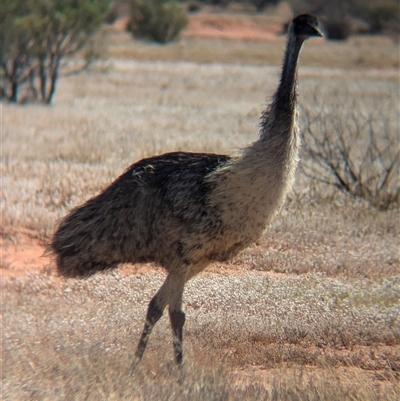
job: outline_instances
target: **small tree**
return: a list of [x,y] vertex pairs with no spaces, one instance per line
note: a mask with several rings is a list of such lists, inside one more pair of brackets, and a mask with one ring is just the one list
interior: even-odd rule
[[[85,49],[92,49],[94,36],[103,21],[103,17],[108,9],[110,0],[34,0],[29,2],[22,0],[3,0],[3,11],[1,23],[1,35],[2,47],[0,52],[3,75],[10,88],[3,88],[7,98],[11,101],[18,101],[18,86],[29,81],[39,95],[42,101],[48,104],[52,101],[55,91],[61,63],[70,60],[72,56]],[[85,61],[75,72],[87,67],[94,58],[93,52],[86,52]]]
[[20,23],[20,19],[24,17],[24,12],[19,6],[18,1],[10,0],[3,0],[2,5],[2,12],[0,15],[0,37],[1,41],[0,56],[1,68],[3,77],[2,82],[4,86],[5,80],[8,84],[8,88],[2,87],[2,93],[11,101],[16,102],[18,98],[18,92],[20,85],[24,84],[31,77],[36,64],[33,55],[33,48],[34,42],[29,33]]
[[134,36],[148,39],[160,43],[166,43],[175,39],[186,26],[188,22],[186,12],[183,7],[174,0],[130,0],[130,20],[127,28]]

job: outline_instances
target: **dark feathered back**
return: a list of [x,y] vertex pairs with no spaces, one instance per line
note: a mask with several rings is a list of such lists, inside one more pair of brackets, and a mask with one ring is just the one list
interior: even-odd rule
[[141,160],[131,166],[105,190],[82,205],[72,210],[61,222],[53,237],[48,249],[56,258],[59,274],[69,277],[88,276],[98,271],[113,268],[119,263],[128,263],[156,261],[159,254],[171,252],[161,249],[163,242],[159,238],[160,233],[169,231],[165,224],[176,224],[175,219],[186,225],[195,225],[204,217],[207,197],[211,189],[211,184],[204,179],[208,174],[228,161],[229,157],[220,155],[210,154],[175,152]]

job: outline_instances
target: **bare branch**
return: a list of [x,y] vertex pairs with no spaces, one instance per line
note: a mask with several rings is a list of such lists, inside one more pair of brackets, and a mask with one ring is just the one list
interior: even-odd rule
[[[304,155],[302,160],[301,169],[307,177],[338,189],[353,196],[364,198],[372,205],[381,209],[386,209],[398,203],[400,191],[399,185],[393,177],[399,170],[400,160],[400,150],[394,145],[396,136],[394,119],[397,114],[382,106],[378,110],[366,105],[363,99],[358,98],[347,91],[343,94],[338,90],[334,97],[329,97],[332,105],[329,110],[320,107],[321,101],[314,92],[313,97],[318,107],[303,107],[302,114],[303,131],[302,135]],[[332,104],[332,100],[338,100],[337,104]]]

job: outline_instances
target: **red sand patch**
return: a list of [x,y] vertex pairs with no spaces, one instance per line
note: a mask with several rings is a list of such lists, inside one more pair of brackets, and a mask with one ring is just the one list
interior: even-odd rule
[[0,271],[1,277],[14,277],[22,275],[30,271],[42,271],[50,265],[51,261],[49,257],[44,256],[45,249],[44,245],[40,239],[40,235],[36,232],[24,229],[14,229],[12,233],[3,234],[0,247],[1,251],[1,262]]
[[276,36],[282,33],[283,29],[283,21],[271,18],[265,15],[226,15],[216,14],[200,13],[190,16],[189,23],[183,34],[184,37],[197,37],[242,40],[274,40]]

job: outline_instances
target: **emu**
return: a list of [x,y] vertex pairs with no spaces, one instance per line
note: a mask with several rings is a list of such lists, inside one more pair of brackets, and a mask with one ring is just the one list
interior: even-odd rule
[[143,159],[133,164],[108,187],[99,194],[73,210],[61,221],[47,249],[55,258],[59,275],[67,277],[86,277],[100,271],[114,268],[120,263],[141,263],[154,262],[164,267],[168,274],[164,283],[149,303],[144,327],[136,351],[137,360],[141,359],[153,328],[167,306],[173,335],[174,357],[179,365],[182,361],[182,332],[186,317],[182,309],[182,296],[185,283],[215,261],[226,261],[248,246],[262,235],[282,206],[287,193],[291,189],[298,160],[299,138],[297,123],[297,60],[303,43],[308,37],[322,37],[316,18],[306,14],[295,17],[290,26],[279,85],[268,108],[261,115],[259,139],[235,156],[201,153],[174,152]]

